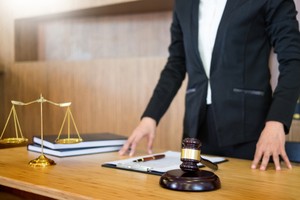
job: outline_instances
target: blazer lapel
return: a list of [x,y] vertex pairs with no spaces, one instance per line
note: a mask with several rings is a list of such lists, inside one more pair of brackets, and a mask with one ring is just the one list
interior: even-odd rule
[[[227,0],[227,2],[220,22],[217,33],[214,48],[212,54],[211,69],[210,73],[213,73],[217,65],[216,65],[219,60],[220,62],[220,59],[218,59],[220,54],[220,50],[219,46],[222,41],[222,37],[220,37],[220,32],[222,32],[226,24],[228,23],[229,17],[233,11],[235,9],[250,0]],[[200,0],[192,0],[191,9],[191,22],[190,26],[191,30],[191,38],[193,46],[193,52],[195,53],[196,59],[199,65],[201,70],[205,73],[202,61],[200,56],[198,43],[199,25],[199,6]]]
[[227,2],[225,6],[225,7],[220,23],[218,33],[221,28],[222,30],[222,25],[226,23],[227,22],[229,17],[233,11],[233,10],[237,8],[246,2],[250,0],[227,0]]
[[221,20],[218,29],[216,37],[215,43],[212,54],[211,66],[210,73],[211,74],[215,71],[217,66],[219,66],[219,63],[217,62],[221,62],[220,55],[222,48],[221,50],[220,45],[222,42],[223,38],[220,36],[221,34],[224,30],[226,24],[229,23],[229,19],[231,14],[233,11],[234,10],[249,0],[227,0],[227,1]]
[[193,52],[195,53],[196,59],[201,69],[202,71],[203,69],[203,73],[205,73],[202,61],[200,56],[199,49],[198,39],[199,25],[199,4],[200,0],[193,0],[191,6],[191,23],[190,27],[191,29],[191,40],[193,48]]

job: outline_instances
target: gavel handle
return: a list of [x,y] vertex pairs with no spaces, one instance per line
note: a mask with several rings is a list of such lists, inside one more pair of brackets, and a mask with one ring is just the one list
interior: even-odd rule
[[201,163],[205,166],[211,169],[216,171],[217,169],[218,171],[218,165],[208,160],[201,157],[200,163]]

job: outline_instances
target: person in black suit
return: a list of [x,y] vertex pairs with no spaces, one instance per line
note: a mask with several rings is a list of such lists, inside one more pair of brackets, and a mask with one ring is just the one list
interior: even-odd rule
[[[249,159],[253,160],[251,168],[255,169],[259,166],[264,171],[272,158],[276,168],[280,171],[280,156],[284,161],[287,167],[292,168],[285,150],[285,136],[289,131],[297,99],[300,92],[300,40],[299,25],[296,18],[297,12],[293,0],[262,0],[258,1],[248,0],[176,0],[175,2],[171,27],[171,43],[169,47],[169,56],[152,96],[139,124],[119,153],[123,155],[130,149],[130,155],[134,154],[137,144],[142,138],[146,137],[148,141],[148,152],[152,154],[152,146],[155,136],[156,127],[179,89],[187,73],[188,81],[186,93],[183,138],[189,137],[201,139],[202,143],[201,153]],[[280,73],[277,86],[273,92],[270,83],[269,57],[272,47],[277,55]]]

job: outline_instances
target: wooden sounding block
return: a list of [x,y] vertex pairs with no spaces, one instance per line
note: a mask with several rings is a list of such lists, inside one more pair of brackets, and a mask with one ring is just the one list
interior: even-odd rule
[[214,164],[207,160],[202,159],[200,153],[201,142],[197,139],[193,138],[187,138],[183,140],[182,146],[181,159],[182,163],[180,166],[181,169],[171,170],[164,173],[160,179],[160,185],[164,188],[181,191],[209,191],[219,189],[221,186],[221,184],[218,176],[213,173],[214,172],[204,170],[200,170],[197,164],[200,162],[204,165],[217,171],[217,165]]

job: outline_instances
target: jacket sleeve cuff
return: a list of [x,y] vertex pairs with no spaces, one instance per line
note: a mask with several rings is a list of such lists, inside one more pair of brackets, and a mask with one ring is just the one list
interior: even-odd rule
[[277,99],[273,101],[269,110],[268,117],[267,115],[266,121],[277,121],[283,123],[285,132],[287,135],[289,132],[292,121],[293,115],[295,109],[295,105],[293,102],[284,100],[285,99]]

